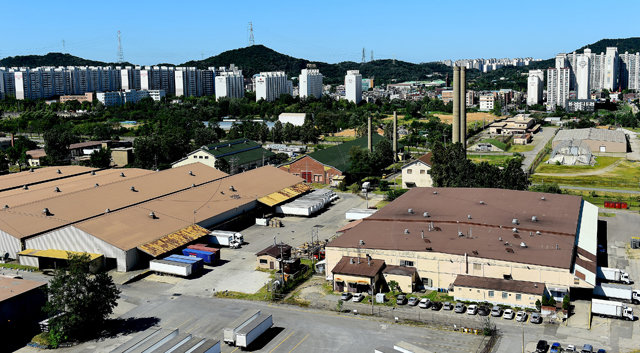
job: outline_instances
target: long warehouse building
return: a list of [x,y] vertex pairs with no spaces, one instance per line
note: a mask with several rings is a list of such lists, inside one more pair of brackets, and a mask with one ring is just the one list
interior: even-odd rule
[[[525,288],[533,282],[546,286],[547,294],[560,299],[573,288],[591,289],[596,284],[598,208],[576,196],[494,189],[444,188],[414,188],[332,241],[326,246],[326,264],[335,289],[341,291],[366,291],[372,286],[379,288],[384,286],[380,279],[391,274],[384,269],[401,267],[407,270],[403,277],[392,271],[395,281],[408,291],[415,287],[455,293],[456,298],[478,299],[470,296],[469,292],[480,293],[481,288],[466,288],[471,282],[483,283],[482,279],[499,279],[483,299],[488,300],[497,293],[504,292],[495,302],[513,297],[522,298],[517,302],[506,300],[502,303],[530,306],[532,296],[509,292],[509,288]],[[382,260],[385,264],[376,275],[365,271],[370,264]],[[476,280],[462,280],[462,276],[474,276]],[[464,288],[465,293],[460,293],[458,287]]]
[[[126,271],[140,267],[149,260],[206,235],[208,231],[204,228],[232,218],[256,207],[259,198],[301,183],[302,179],[292,176],[273,167],[264,167],[233,176],[201,164],[192,165],[155,172],[126,169],[116,170],[121,181],[108,182],[112,170],[98,171],[94,177],[98,178],[103,174],[103,183],[97,182],[89,189],[76,186],[79,190],[65,193],[66,188],[59,187],[60,191],[51,191],[57,195],[0,210],[0,250],[7,252],[12,259],[22,251],[44,250],[53,249],[105,255],[108,265],[116,267],[118,271]],[[0,192],[0,203],[4,202]]]

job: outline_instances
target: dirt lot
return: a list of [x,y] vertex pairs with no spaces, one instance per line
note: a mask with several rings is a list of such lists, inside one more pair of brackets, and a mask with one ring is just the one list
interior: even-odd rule
[[[489,113],[483,112],[476,112],[474,113],[467,113],[467,121],[470,122],[479,121],[483,121],[483,118],[487,122],[492,122],[498,118],[494,115]],[[453,114],[435,114],[442,122],[446,123],[451,124],[453,119]]]

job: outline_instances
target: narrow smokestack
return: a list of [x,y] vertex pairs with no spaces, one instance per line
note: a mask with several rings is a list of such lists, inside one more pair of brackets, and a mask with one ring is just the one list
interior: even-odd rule
[[393,113],[393,138],[392,136],[393,158],[395,162],[397,159],[397,113],[395,110]]
[[453,110],[452,133],[452,143],[460,142],[460,101],[459,103],[460,95],[460,67],[454,65],[453,70]]
[[371,153],[372,151],[372,129],[371,124],[372,126],[371,117],[372,116],[369,116],[367,122],[367,135],[368,149]]
[[465,151],[467,146],[466,141],[467,126],[466,115],[466,69],[464,66],[460,68],[460,113],[459,111],[460,117],[460,141],[465,149]]

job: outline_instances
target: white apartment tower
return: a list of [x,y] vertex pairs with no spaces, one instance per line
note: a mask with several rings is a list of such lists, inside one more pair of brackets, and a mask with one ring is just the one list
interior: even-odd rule
[[362,99],[362,77],[358,70],[348,70],[345,79],[345,96],[347,100],[356,104],[359,104]]
[[216,73],[215,82],[215,90],[216,100],[224,97],[233,98],[240,98],[244,97],[244,78],[242,74],[242,70],[239,70],[232,66],[230,69],[221,66]]
[[534,105],[542,103],[543,94],[544,70],[530,70],[528,78],[527,95],[527,105]]
[[258,75],[256,77],[255,81],[256,101],[263,99],[267,101],[273,101],[279,98],[283,94],[292,94],[292,85],[291,81],[287,79],[285,72],[281,71],[275,72],[262,72]]
[[555,110],[557,105],[566,109],[569,97],[570,75],[570,68],[551,68],[547,70],[547,110]]
[[590,76],[590,71],[591,67],[590,62],[590,57],[586,54],[577,54],[577,60],[575,70],[577,97],[579,99],[590,99],[591,95]]
[[302,69],[299,78],[299,92],[300,98],[305,98],[311,96],[320,99],[322,95],[322,91],[323,77],[320,73],[318,69]]
[[603,86],[610,91],[615,91],[618,87],[618,60],[619,60],[617,48],[615,47],[607,47],[606,50],[604,70],[604,82]]
[[620,55],[621,74],[620,81],[620,85],[629,89],[640,90],[640,53],[631,54],[627,52]]

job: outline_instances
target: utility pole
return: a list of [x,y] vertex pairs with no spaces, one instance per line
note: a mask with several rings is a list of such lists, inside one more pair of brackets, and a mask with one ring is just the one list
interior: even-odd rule
[[249,22],[249,46],[251,46],[255,45],[254,32],[252,22]]

